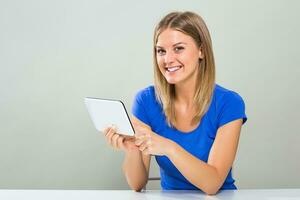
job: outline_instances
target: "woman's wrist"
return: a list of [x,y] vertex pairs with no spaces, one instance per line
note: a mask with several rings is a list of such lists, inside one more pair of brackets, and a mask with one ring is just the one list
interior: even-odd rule
[[166,156],[169,158],[173,157],[176,153],[180,147],[177,143],[171,140],[169,140],[169,144],[167,148],[166,149]]

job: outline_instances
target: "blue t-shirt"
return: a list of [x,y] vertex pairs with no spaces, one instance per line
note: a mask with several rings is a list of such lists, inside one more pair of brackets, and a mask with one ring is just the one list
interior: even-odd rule
[[[220,86],[216,84],[215,87],[212,100],[209,108],[197,128],[190,132],[184,133],[178,130],[173,127],[169,127],[166,121],[166,118],[161,105],[156,99],[155,95],[155,91],[153,86],[148,87],[138,92],[133,103],[132,112],[135,117],[151,127],[152,131],[162,136],[174,141],[187,151],[202,161],[207,162],[210,150],[215,139],[218,128],[225,124],[237,119],[243,119],[243,123],[246,122],[247,118],[245,114],[245,104],[241,97],[236,93]],[[157,162],[160,168],[161,184],[162,189],[167,190],[197,190],[198,188],[193,185],[186,179],[166,156],[155,156]],[[232,177],[231,168],[221,189],[236,189],[234,183],[235,181]]]

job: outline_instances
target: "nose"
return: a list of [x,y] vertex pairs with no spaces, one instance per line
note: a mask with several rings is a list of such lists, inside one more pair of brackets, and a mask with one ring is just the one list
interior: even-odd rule
[[164,57],[164,62],[167,64],[171,63],[175,61],[175,56],[173,52],[172,51],[168,51],[168,53],[167,51]]

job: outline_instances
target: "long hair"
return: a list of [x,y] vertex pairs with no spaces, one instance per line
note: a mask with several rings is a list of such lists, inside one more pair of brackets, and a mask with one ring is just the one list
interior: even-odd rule
[[203,116],[207,111],[210,105],[215,85],[215,65],[210,34],[206,25],[202,18],[198,15],[192,12],[171,12],[161,19],[161,20],[156,27],[154,33],[154,46],[153,50],[154,70],[154,83],[156,99],[161,103],[169,126],[175,125],[176,121],[174,100],[175,98],[175,84],[169,84],[159,69],[158,62],[157,64],[156,46],[159,35],[168,28],[179,31],[192,37],[204,56],[204,58],[199,60],[199,68],[197,76],[197,81],[193,101],[195,108],[195,114],[192,120],[192,123],[196,123],[200,122]]

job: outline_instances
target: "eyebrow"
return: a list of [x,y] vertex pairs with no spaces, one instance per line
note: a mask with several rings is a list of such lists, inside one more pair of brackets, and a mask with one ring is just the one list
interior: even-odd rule
[[[180,44],[184,44],[185,45],[187,44],[183,42],[180,42],[176,43],[172,45],[173,47],[179,45]],[[163,48],[163,47],[156,45],[156,48]]]

